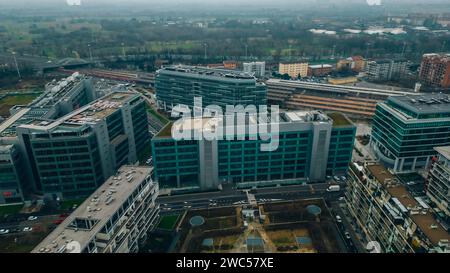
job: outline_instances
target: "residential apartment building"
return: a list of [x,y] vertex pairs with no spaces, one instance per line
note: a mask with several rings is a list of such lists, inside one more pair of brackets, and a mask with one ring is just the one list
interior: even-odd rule
[[377,104],[376,111],[373,121],[373,125],[370,144],[372,148],[384,164],[395,172],[409,172],[421,170],[428,166],[432,157],[438,155],[433,147],[450,145],[450,96],[442,94],[431,94],[426,96],[416,95],[390,97],[385,101]]
[[246,73],[253,75],[258,78],[264,78],[265,76],[265,62],[244,62],[243,65],[243,71]]
[[441,147],[434,147],[438,154],[437,157],[433,158],[430,170],[429,171],[427,179],[428,180],[427,187],[427,195],[432,201],[436,206],[439,213],[442,213],[442,218],[446,220],[447,224],[450,224],[450,146],[445,146]]
[[338,61],[336,65],[336,70],[339,71],[349,71],[360,72],[364,71],[366,67],[366,63],[365,59],[361,56],[353,56],[348,58],[344,59]]
[[201,97],[203,107],[210,105],[219,105],[224,111],[227,105],[266,105],[266,100],[267,92],[265,84],[257,82],[255,77],[249,74],[232,70],[216,69],[212,69],[201,67],[179,65],[175,66],[166,67],[157,71],[155,89],[156,87],[156,97],[158,105],[165,110],[169,110],[180,104],[193,108],[194,104],[194,97]]
[[419,73],[419,79],[424,83],[428,85],[443,88],[450,88],[450,54],[438,55],[440,54],[424,54],[422,60]]
[[340,114],[334,113],[327,115],[317,111],[293,111],[280,114],[279,125],[279,133],[273,135],[278,144],[273,151],[262,151],[260,146],[271,142],[260,138],[250,138],[250,125],[258,125],[258,119],[249,117],[244,129],[246,133],[238,138],[233,136],[212,140],[174,140],[171,134],[173,130],[178,131],[183,128],[188,128],[193,131],[197,130],[210,131],[227,126],[221,118],[188,119],[178,124],[170,124],[152,139],[152,148],[155,171],[155,179],[159,184],[161,188],[196,190],[203,190],[216,189],[221,183],[234,183],[240,188],[248,188],[263,185],[294,184],[324,181],[327,175],[345,175],[351,158],[356,128],[349,120]]
[[326,76],[332,72],[333,68],[333,66],[328,64],[320,64],[318,65],[309,65],[308,72],[308,76],[310,76],[321,77]]
[[29,172],[34,178],[33,190],[54,199],[59,198],[67,199],[85,197],[92,193],[97,188],[122,165],[136,162],[138,154],[150,140],[148,132],[148,123],[144,100],[140,95],[132,92],[114,92],[104,97],[54,121],[38,120],[17,127],[17,132],[19,139],[19,144],[24,150],[29,163]]
[[278,73],[282,75],[287,74],[292,78],[294,79],[306,77],[308,76],[308,68],[309,64],[306,62],[281,62],[283,63],[279,63],[279,69]]
[[376,89],[352,86],[341,86],[337,85],[284,80],[276,79],[269,79],[266,83],[268,90],[268,102],[290,110],[312,110],[335,111],[341,112],[347,115],[362,118],[371,118],[375,113],[375,108],[377,103],[385,100],[390,96],[411,95],[415,95],[418,93],[401,91]]
[[403,59],[398,59],[394,60],[390,58],[389,60],[385,60],[369,61],[367,64],[367,77],[369,81],[386,81],[398,79],[402,78],[406,76],[408,72],[408,61]]
[[437,220],[433,212],[422,198],[412,196],[404,185],[399,182],[398,178],[381,165],[377,163],[366,163],[362,166],[352,162],[349,172],[349,176],[346,191],[346,200],[347,206],[357,226],[365,236],[364,241],[368,242],[375,241],[380,244],[382,252],[393,253],[434,252],[440,253],[450,253],[450,235]]
[[159,218],[159,205],[155,202],[158,195],[158,184],[151,180],[151,168],[141,167],[123,166],[118,171],[116,175],[111,177],[91,195],[41,242],[33,249],[32,253],[137,253],[146,238],[148,233],[156,226]]

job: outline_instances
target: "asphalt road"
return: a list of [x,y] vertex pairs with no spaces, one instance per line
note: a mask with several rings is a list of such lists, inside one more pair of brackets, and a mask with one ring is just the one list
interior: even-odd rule
[[[247,201],[247,197],[243,190],[231,189],[226,190],[211,192],[205,192],[159,197],[157,200],[161,205],[162,212],[166,212],[175,210],[196,209],[212,207],[239,205]],[[338,192],[327,192],[328,183],[323,183],[319,184],[302,185],[288,186],[283,186],[271,188],[258,188],[254,194],[258,202],[262,202],[281,201],[324,197],[331,200],[336,200],[343,195],[342,189]]]

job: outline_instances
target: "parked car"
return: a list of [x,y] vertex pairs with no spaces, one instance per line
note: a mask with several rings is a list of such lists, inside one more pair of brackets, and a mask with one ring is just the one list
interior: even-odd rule
[[338,215],[336,215],[336,220],[338,223],[342,223],[342,218]]
[[349,232],[345,232],[344,234],[346,239],[349,240],[351,239],[350,233]]
[[22,230],[25,232],[30,232],[34,229],[31,227],[26,227]]
[[33,221],[37,220],[38,217],[34,216],[29,216],[28,219],[28,221]]
[[9,229],[0,229],[0,235],[7,234],[9,233]]

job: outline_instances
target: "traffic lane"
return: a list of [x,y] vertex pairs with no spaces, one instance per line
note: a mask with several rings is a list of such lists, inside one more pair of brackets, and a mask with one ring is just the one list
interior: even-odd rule
[[[338,202],[332,202],[331,206],[333,211],[334,215],[338,215],[342,218],[342,223],[340,224],[338,223],[339,230],[343,237],[345,242],[348,244],[350,249],[354,248],[355,252],[361,253],[365,253],[366,251],[361,242],[358,238],[351,224],[348,220],[347,218],[347,214],[343,211]],[[346,239],[344,233],[348,232],[350,236],[350,240]]]
[[[166,196],[162,196],[158,197],[158,202],[163,203],[176,202],[193,201],[191,200],[205,199],[232,198],[238,196],[243,196],[244,199],[246,199],[246,194],[241,190],[234,189],[232,190],[224,191],[204,192],[192,193],[176,195]],[[299,185],[287,186],[283,186],[267,188],[259,188],[254,190],[256,191],[255,195],[267,193],[279,193],[298,192],[302,191],[307,192],[312,190],[315,191],[324,191],[329,187],[330,183],[316,183],[318,184]],[[345,187],[345,184],[340,186]]]

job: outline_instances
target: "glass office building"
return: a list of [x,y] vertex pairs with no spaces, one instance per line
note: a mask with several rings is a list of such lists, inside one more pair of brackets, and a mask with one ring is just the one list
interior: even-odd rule
[[410,172],[423,169],[429,165],[431,158],[438,153],[432,148],[439,146],[446,146],[450,145],[450,96],[442,94],[431,94],[426,96],[403,96],[391,97],[377,105],[376,112],[373,121],[373,125],[370,145],[384,164],[395,172]]
[[233,70],[217,69],[213,69],[202,67],[197,67],[180,65],[163,68],[157,71],[155,83],[156,95],[158,106],[168,111],[179,104],[188,106],[192,108],[194,105],[194,97],[201,97],[203,107],[210,105],[217,105],[221,107],[225,110],[225,105],[266,105],[267,90],[265,84],[257,82],[255,77],[250,74]]
[[[271,141],[251,138],[247,132],[244,139],[194,140],[174,140],[171,135],[173,124],[169,124],[157,135],[152,140],[155,179],[159,182],[161,188],[174,188],[207,190],[216,188],[223,183],[235,183],[237,187],[246,188],[263,185],[294,184],[324,181],[327,175],[345,175],[351,158],[356,128],[347,118],[337,113],[326,115],[318,111],[299,111],[280,113],[278,144],[278,148],[272,151],[262,151],[260,146]],[[198,122],[204,130],[218,127],[214,120],[204,118]]]
[[20,144],[24,147],[34,179],[34,190],[48,196],[68,199],[88,196],[122,165],[136,162],[139,153],[150,140],[149,136],[144,99],[140,95],[130,92],[114,92],[59,119],[51,122],[40,120],[36,120],[29,124],[19,126],[17,130],[19,136]]

